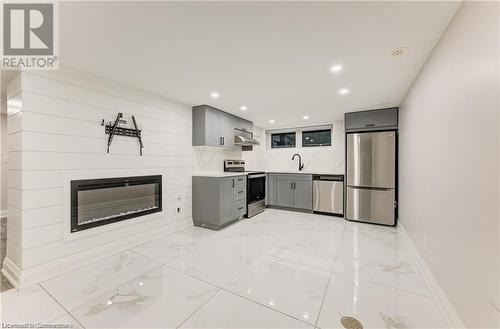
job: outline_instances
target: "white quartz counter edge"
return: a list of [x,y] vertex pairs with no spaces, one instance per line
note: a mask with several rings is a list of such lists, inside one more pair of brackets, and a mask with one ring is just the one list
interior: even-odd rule
[[[246,172],[202,172],[200,173],[193,173],[193,176],[214,177],[226,177],[245,176],[249,174]],[[314,172],[300,171],[302,172],[294,171],[269,171],[265,173],[272,174],[306,174],[310,175],[314,174],[319,175],[344,175],[344,173],[342,172]]]
[[265,173],[272,174],[300,174],[319,175],[344,175],[344,172],[329,172],[311,171],[268,171]]
[[201,173],[193,173],[193,176],[213,177],[226,177],[245,176],[249,174],[245,172],[203,172]]

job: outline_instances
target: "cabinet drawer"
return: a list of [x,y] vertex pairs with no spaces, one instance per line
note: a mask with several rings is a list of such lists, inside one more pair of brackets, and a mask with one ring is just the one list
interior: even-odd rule
[[246,187],[245,185],[235,186],[235,188],[233,190],[233,201],[236,201],[245,200],[246,196]]
[[238,218],[245,215],[246,213],[246,200],[242,200],[233,203],[233,216],[234,218]]
[[240,186],[246,186],[246,181],[247,177],[245,176],[237,176],[233,178],[234,180],[234,185],[235,187]]

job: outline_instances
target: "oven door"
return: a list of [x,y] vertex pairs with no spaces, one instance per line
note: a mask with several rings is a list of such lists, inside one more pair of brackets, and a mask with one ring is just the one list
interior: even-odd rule
[[247,189],[247,203],[250,204],[265,199],[266,183],[266,174],[262,174],[260,175],[248,176]]

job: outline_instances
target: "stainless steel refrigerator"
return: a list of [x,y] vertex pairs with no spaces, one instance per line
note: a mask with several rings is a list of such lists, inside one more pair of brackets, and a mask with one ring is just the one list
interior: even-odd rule
[[383,132],[370,132],[350,133],[346,135],[346,207],[346,219],[350,220],[388,225],[395,225],[396,221],[396,131],[385,131]]

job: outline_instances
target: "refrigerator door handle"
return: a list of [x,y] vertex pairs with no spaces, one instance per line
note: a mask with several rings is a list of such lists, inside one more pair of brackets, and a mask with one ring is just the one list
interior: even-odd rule
[[347,187],[355,189],[368,190],[388,191],[391,191],[395,189],[393,188],[387,188],[377,187],[359,186],[347,185]]

